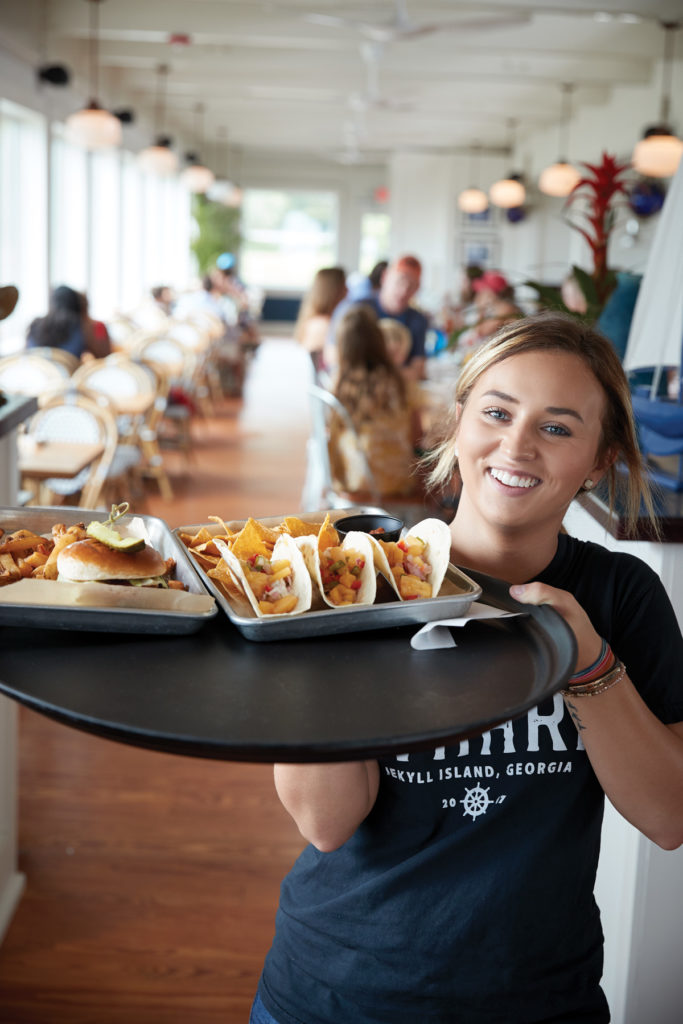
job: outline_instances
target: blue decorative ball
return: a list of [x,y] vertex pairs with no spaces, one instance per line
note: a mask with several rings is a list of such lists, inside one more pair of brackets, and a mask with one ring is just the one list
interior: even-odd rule
[[629,194],[629,206],[636,215],[643,218],[647,218],[660,211],[663,205],[666,193],[664,187],[657,182],[647,180],[635,184]]
[[524,220],[526,215],[525,207],[521,206],[519,207],[514,207],[506,209],[506,214],[507,218],[510,223],[518,223]]

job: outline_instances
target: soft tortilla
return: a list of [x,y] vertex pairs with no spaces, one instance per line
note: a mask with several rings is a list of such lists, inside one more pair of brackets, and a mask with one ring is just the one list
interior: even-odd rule
[[[425,541],[425,558],[432,568],[427,580],[432,588],[432,597],[438,596],[449,564],[451,539],[449,526],[441,520],[434,518],[428,518],[411,527],[403,536],[403,541],[413,536]],[[383,546],[383,541],[372,535],[368,535],[373,550],[376,569],[385,577],[401,600],[403,600]]]
[[252,589],[249,585],[240,561],[230,548],[219,538],[214,539],[224,561],[233,577],[239,582],[257,617],[270,619],[299,614],[306,611],[311,607],[312,597],[312,582],[302,554],[292,536],[283,533],[278,538],[269,557],[271,561],[286,559],[292,567],[292,585],[291,592],[297,596],[296,606],[292,611],[283,613],[264,613],[259,607],[259,603]]
[[[329,607],[334,608],[355,607],[374,603],[376,594],[376,572],[371,541],[369,535],[356,531],[349,532],[341,544],[329,543],[331,538],[322,532],[317,536],[300,536],[295,540],[302,553],[310,577],[316,585],[322,598]],[[352,605],[338,605],[328,599],[324,591],[320,565],[320,557],[322,552],[333,546],[338,546],[347,551],[357,551],[364,559],[365,564],[359,577],[361,584],[355,600]]]

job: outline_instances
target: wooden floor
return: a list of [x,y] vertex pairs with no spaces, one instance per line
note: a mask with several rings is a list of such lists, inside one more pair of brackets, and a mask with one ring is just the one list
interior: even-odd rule
[[[76,731],[21,708],[20,719],[19,867],[28,877],[25,893],[0,949],[0,1024],[246,1024],[262,961],[271,941],[280,881],[304,844],[274,794],[271,767],[189,759],[126,747]],[[291,512],[298,509],[304,477],[304,453],[308,424],[305,398],[308,358],[290,341],[266,338],[251,368],[243,400],[224,400],[213,417],[197,421],[192,462],[174,450],[167,457],[175,496],[166,504],[152,493],[141,511],[163,517],[171,526],[205,521],[210,513],[230,518]]]

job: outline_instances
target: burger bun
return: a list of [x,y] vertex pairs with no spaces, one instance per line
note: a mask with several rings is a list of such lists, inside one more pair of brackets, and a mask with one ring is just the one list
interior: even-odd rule
[[59,578],[75,582],[122,581],[160,576],[166,572],[166,562],[160,553],[150,546],[146,544],[143,550],[131,553],[114,549],[95,539],[87,538],[69,545],[60,552],[57,561]]

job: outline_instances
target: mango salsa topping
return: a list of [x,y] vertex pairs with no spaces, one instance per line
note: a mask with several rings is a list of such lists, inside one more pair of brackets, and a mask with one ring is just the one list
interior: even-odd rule
[[362,584],[361,575],[365,565],[365,559],[360,553],[337,546],[330,546],[320,553],[320,568],[324,592],[329,601],[336,605],[346,605],[355,603]]
[[432,597],[432,586],[427,580],[431,573],[431,565],[424,557],[426,544],[420,538],[408,535],[397,542],[389,542],[379,541],[384,550],[401,597],[405,600]]
[[241,562],[247,582],[255,595],[260,611],[265,614],[283,614],[293,611],[297,603],[297,596],[291,592],[293,574],[291,565],[288,560],[271,561],[262,554],[254,554]]

